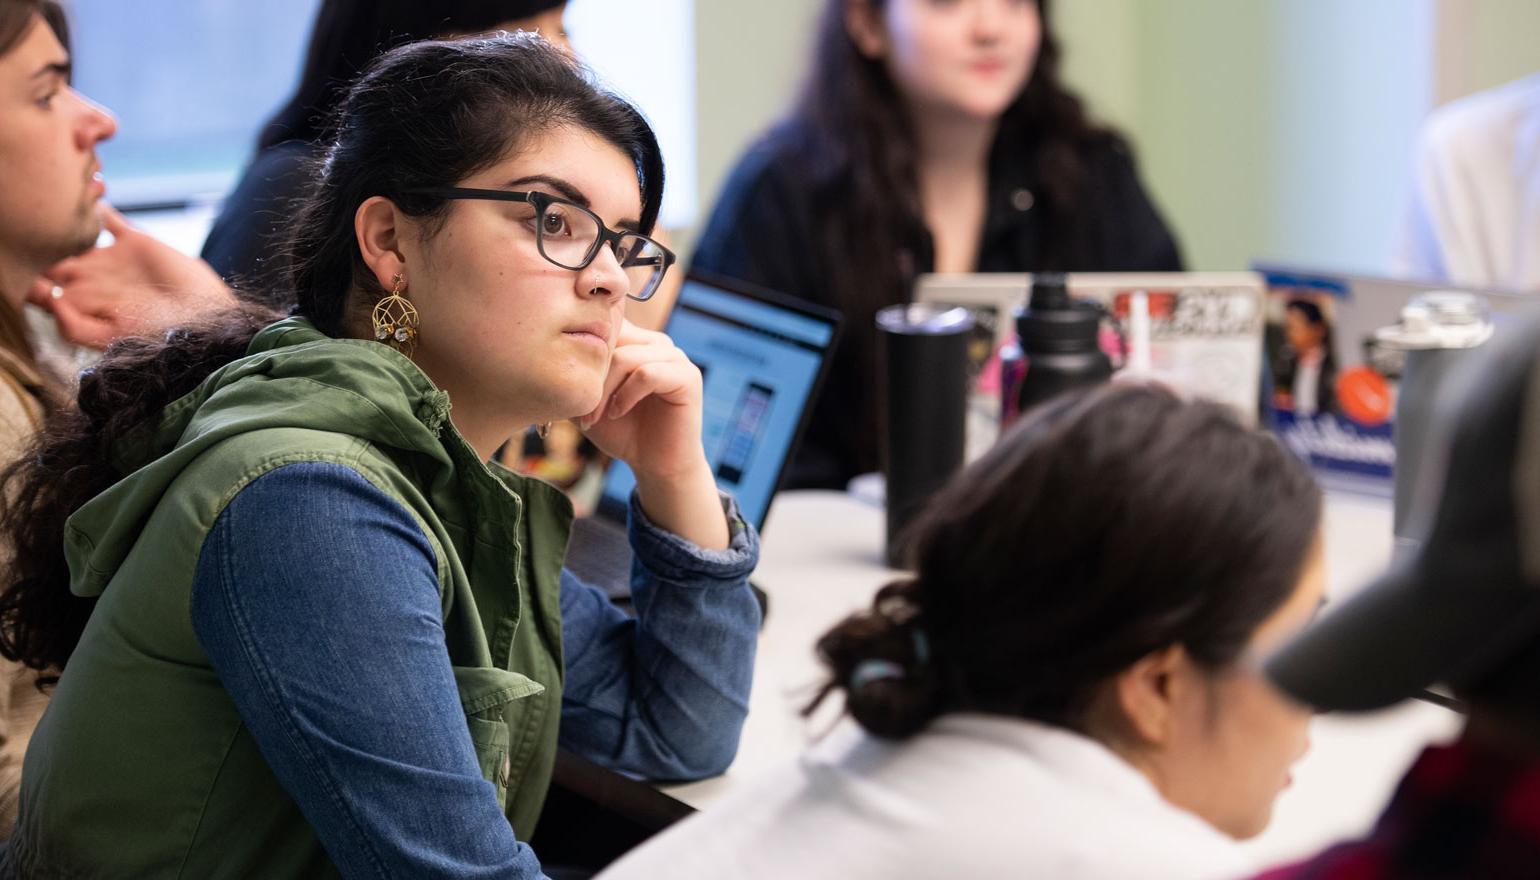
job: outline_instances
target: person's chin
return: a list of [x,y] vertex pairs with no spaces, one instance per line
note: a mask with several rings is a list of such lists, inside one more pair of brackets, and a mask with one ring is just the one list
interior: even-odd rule
[[72,256],[80,254],[95,247],[100,238],[102,231],[102,224],[96,219],[93,211],[91,222],[82,225],[69,252],[64,256]]
[[95,247],[100,237],[100,226],[93,230],[80,228],[57,235],[37,253],[50,265],[66,259],[79,256]]
[[988,90],[980,89],[968,95],[958,108],[967,115],[982,120],[995,120],[1004,114],[1014,100],[1016,92],[1006,92],[1002,90]]
[[578,419],[595,410],[602,403],[603,385],[601,381],[592,388],[574,389],[559,405],[560,410],[565,414],[560,418]]
[[1245,820],[1236,822],[1233,827],[1219,829],[1236,841],[1244,841],[1252,839],[1263,833],[1270,824],[1274,808],[1274,803],[1270,801],[1260,815],[1249,817]]

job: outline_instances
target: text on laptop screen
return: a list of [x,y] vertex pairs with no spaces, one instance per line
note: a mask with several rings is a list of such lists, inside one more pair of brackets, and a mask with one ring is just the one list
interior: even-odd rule
[[[701,370],[704,378],[703,439],[707,457],[719,487],[736,497],[745,521],[761,526],[834,329],[830,323],[691,279],[685,282],[666,329],[669,336]],[[636,484],[633,473],[623,463],[615,461],[606,475],[603,494],[607,502],[625,501]]]

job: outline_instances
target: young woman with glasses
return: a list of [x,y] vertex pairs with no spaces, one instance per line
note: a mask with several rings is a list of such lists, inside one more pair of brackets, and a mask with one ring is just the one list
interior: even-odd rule
[[851,476],[878,469],[877,378],[875,312],[908,299],[916,275],[927,272],[976,272],[1180,270],[1178,247],[1141,185],[1128,146],[1117,134],[1088,120],[1079,100],[1060,83],[1060,47],[1052,31],[1049,0],[826,0],[805,90],[787,118],[750,149],[728,179],[696,247],[694,265],[841,309],[849,320],[789,479],[792,485],[843,488]]
[[[289,246],[298,310],[284,320],[251,304],[207,324],[115,348],[81,382],[78,409],[53,421],[36,453],[8,474],[4,526],[19,550],[0,612],[0,645],[35,668],[64,670],[24,767],[19,825],[4,860],[11,875],[537,877],[541,868],[528,847],[559,745],[604,765],[648,777],[682,779],[718,773],[732,760],[746,707],[759,613],[745,580],[757,557],[756,535],[716,489],[701,446],[701,375],[664,336],[630,326],[621,315],[627,298],[647,298],[670,268],[674,255],[648,237],[659,208],[664,171],[654,135],[633,107],[594,86],[570,58],[536,36],[414,44],[384,54],[349,92],[313,188],[296,217]],[[593,441],[638,474],[631,514],[636,619],[562,569],[572,508],[558,491],[485,462],[498,445],[527,426],[575,417]]]

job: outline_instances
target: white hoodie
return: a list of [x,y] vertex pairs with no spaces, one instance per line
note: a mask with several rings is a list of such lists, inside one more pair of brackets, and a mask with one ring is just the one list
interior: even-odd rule
[[1256,872],[1234,843],[1200,819],[1166,802],[1142,774],[1096,741],[1062,729],[1026,721],[978,715],[951,715],[939,719],[910,740],[896,744],[858,733],[832,737],[783,770],[758,781],[652,839],[600,875],[603,880],[670,878],[832,880],[1024,877],[1063,880],[1233,880]]

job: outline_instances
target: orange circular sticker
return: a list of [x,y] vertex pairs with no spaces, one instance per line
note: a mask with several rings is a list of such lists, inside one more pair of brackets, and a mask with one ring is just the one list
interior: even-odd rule
[[1353,420],[1367,427],[1382,425],[1388,421],[1392,413],[1392,393],[1388,382],[1383,376],[1372,368],[1364,365],[1358,365],[1345,370],[1339,374],[1336,384],[1336,389],[1338,404],[1344,414]]

